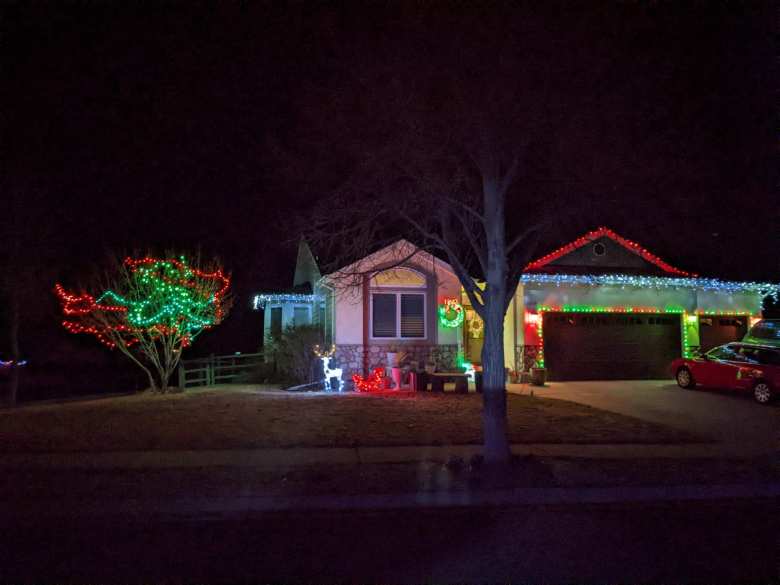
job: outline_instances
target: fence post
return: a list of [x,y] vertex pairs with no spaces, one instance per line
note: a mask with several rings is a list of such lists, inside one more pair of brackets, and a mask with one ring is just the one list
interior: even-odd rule
[[185,371],[184,364],[180,361],[178,368],[178,374],[179,388],[183,390],[186,386]]
[[207,366],[207,385],[212,387],[215,383],[215,378],[216,360],[214,354],[210,354],[209,359]]

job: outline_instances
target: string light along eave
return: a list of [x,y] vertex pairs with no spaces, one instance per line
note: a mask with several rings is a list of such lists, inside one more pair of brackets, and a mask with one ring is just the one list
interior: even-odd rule
[[710,278],[666,277],[617,274],[601,274],[597,275],[581,274],[523,274],[520,278],[521,283],[525,285],[564,286],[582,286],[586,287],[607,286],[626,288],[651,289],[684,289],[709,291],[719,293],[748,293],[770,296],[777,299],[780,294],[780,284],[750,281],[746,282],[726,281]]
[[267,304],[286,303],[312,303],[322,300],[321,295],[311,294],[282,293],[278,294],[256,294],[253,298],[252,306],[256,310],[264,309]]

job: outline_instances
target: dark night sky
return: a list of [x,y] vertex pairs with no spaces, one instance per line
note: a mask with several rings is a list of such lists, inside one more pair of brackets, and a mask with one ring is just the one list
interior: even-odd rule
[[[504,22],[495,4],[428,4],[426,10],[399,3],[326,4],[291,2],[222,5],[218,10],[194,8],[188,3],[22,3],[3,4],[6,188],[22,194],[46,236],[52,259],[64,279],[100,259],[104,249],[176,245],[218,254],[235,275],[238,292],[290,284],[294,251],[285,221],[307,204],[280,179],[268,147],[270,141],[294,146],[302,130],[296,107],[307,88],[327,77],[329,60],[358,36],[375,38],[377,43],[403,43],[411,25],[435,38],[454,30],[467,35],[474,23]],[[583,94],[579,115],[601,133],[573,133],[567,153],[581,153],[572,164],[578,178],[569,188],[585,196],[602,195],[573,233],[550,234],[549,243],[563,243],[602,223],[638,241],[676,265],[705,274],[727,278],[780,280],[780,214],[777,195],[774,95],[776,87],[771,4],[621,2],[589,11],[555,4],[533,18],[550,38],[577,38],[576,52],[598,55],[604,87],[570,88]],[[569,52],[546,53],[552,68],[573,58]],[[508,20],[524,20],[518,12]]]

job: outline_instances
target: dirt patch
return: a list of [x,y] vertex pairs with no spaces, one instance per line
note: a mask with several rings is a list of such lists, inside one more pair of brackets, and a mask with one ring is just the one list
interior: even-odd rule
[[[297,447],[477,444],[482,442],[481,423],[482,400],[480,395],[436,394],[333,395],[288,393],[253,387],[228,387],[223,389],[190,391],[182,394],[160,396],[147,394],[85,402],[47,405],[0,412],[0,452],[26,452],[215,449],[279,447]],[[665,443],[696,442],[702,439],[684,431],[566,401],[510,394],[507,399],[510,440],[514,443]]]

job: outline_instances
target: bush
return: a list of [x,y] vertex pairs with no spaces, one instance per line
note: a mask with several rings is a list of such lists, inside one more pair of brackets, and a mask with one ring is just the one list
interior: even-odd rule
[[241,374],[237,377],[236,382],[250,384],[260,384],[269,383],[277,381],[278,376],[276,374],[275,365],[273,361],[269,361],[267,362],[259,362],[255,364],[247,371]]
[[265,346],[265,353],[276,365],[276,372],[280,382],[291,385],[306,384],[322,378],[322,371],[321,361],[314,353],[315,346],[323,344],[323,337],[321,327],[314,325],[302,325],[296,327],[292,326],[288,327],[277,337],[272,337],[267,340]]

